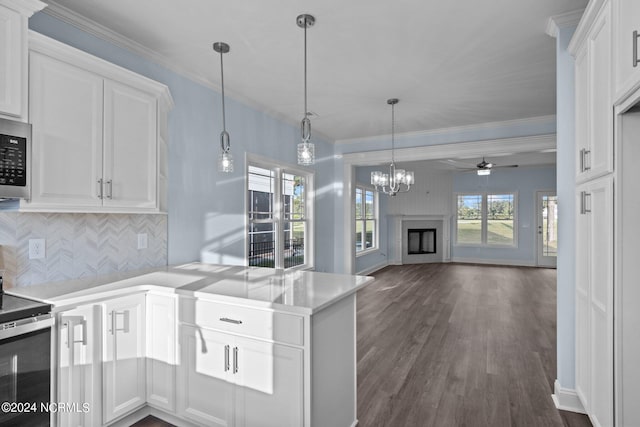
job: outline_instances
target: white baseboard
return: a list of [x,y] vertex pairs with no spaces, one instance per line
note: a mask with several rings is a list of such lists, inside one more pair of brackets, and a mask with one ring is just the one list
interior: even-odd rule
[[584,414],[586,413],[583,405],[574,389],[563,388],[556,378],[554,385],[554,392],[551,396],[557,409]]
[[368,275],[377,271],[389,265],[389,263],[385,261],[383,262],[375,265],[371,267],[369,267],[356,273],[358,275]]
[[453,257],[450,262],[459,263],[484,264],[493,265],[519,266],[528,267],[535,267],[536,263],[531,261],[517,260],[493,259],[473,258],[469,258]]

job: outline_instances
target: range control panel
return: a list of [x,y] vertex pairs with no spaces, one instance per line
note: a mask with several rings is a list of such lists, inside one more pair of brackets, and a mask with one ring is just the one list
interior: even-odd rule
[[27,184],[27,169],[26,165],[27,155],[27,138],[2,134],[0,134],[0,185],[16,186],[25,187]]

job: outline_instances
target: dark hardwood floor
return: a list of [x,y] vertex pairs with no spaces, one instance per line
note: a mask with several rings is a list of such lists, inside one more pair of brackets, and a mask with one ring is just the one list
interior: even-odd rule
[[556,372],[556,270],[545,269],[450,264],[422,264],[388,267],[374,274],[376,282],[360,291],[357,296],[358,406],[359,427],[380,426],[565,426],[578,427],[591,425],[586,416],[556,410],[551,398]]

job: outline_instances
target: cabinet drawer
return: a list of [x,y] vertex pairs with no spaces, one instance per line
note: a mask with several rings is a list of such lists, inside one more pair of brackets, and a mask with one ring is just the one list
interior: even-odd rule
[[193,324],[201,327],[208,328],[234,333],[301,346],[304,344],[304,320],[302,316],[246,307],[182,297],[180,301],[180,320],[185,323]]

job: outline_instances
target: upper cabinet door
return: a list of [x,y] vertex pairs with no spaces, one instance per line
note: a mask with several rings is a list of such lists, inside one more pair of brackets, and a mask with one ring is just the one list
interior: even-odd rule
[[615,0],[613,3],[614,11],[615,27],[615,48],[614,55],[616,99],[619,100],[636,88],[640,83],[640,2],[637,0]]
[[93,207],[102,205],[100,180],[102,176],[103,78],[85,70],[36,52],[30,52],[30,114],[33,127],[32,190],[32,200],[28,205]]
[[105,193],[104,206],[144,208],[156,209],[157,205],[157,98],[147,93],[119,83],[105,80],[104,167]]
[[16,11],[0,6],[0,113],[11,116],[20,117],[23,113],[23,81],[24,77],[23,62],[23,54],[22,15]]

